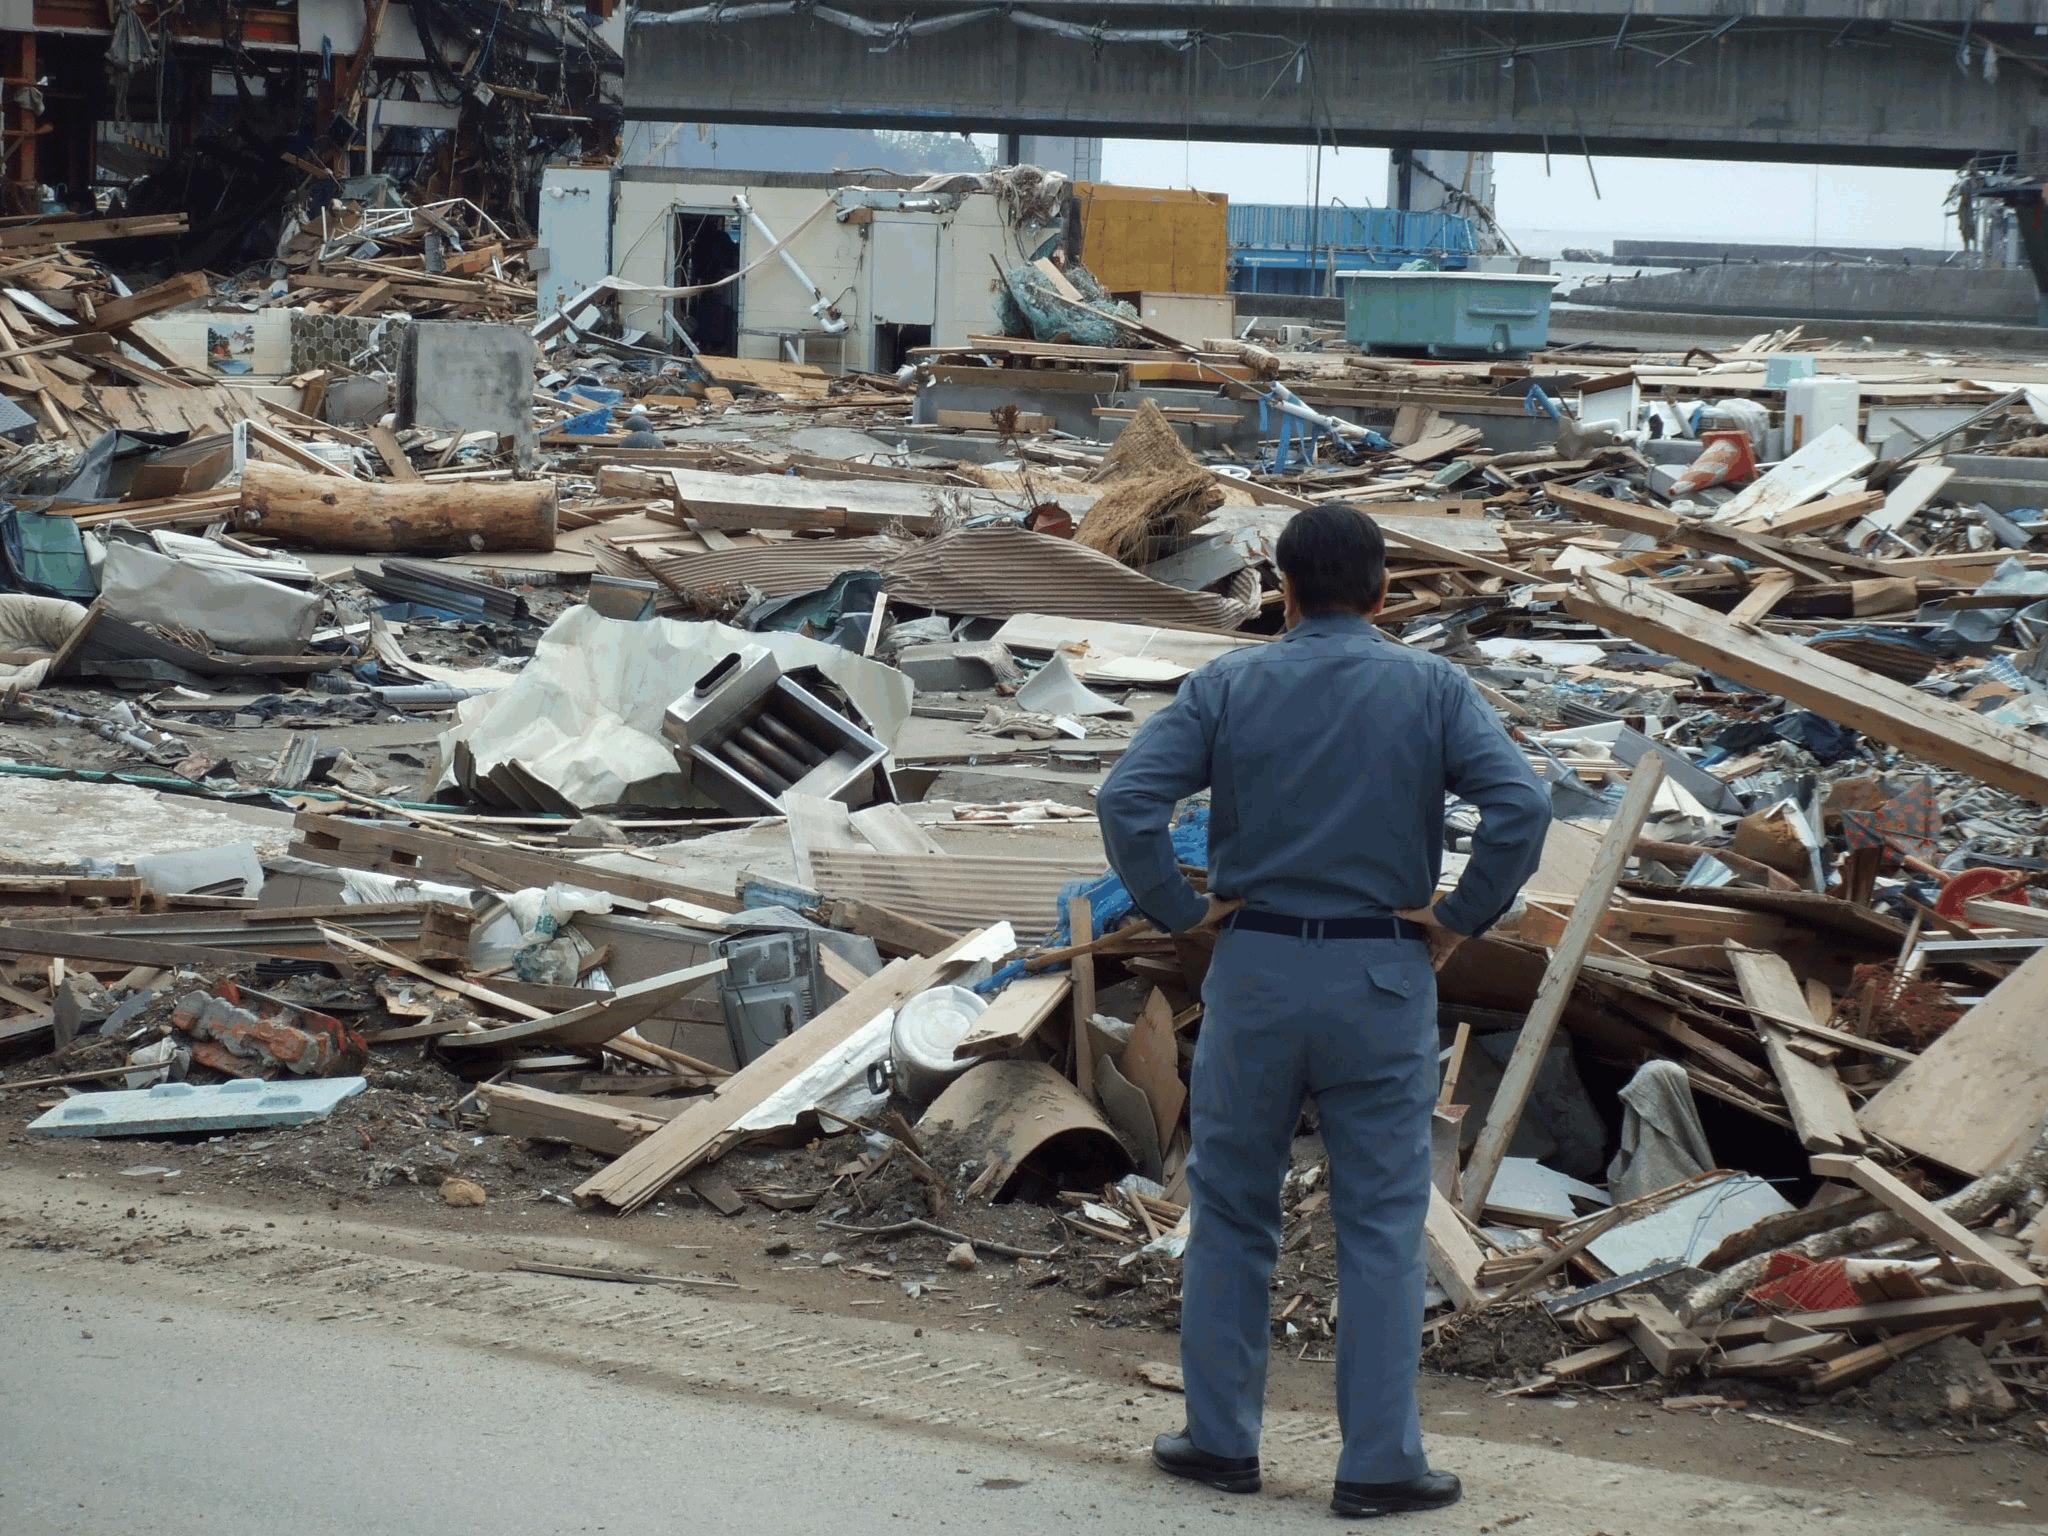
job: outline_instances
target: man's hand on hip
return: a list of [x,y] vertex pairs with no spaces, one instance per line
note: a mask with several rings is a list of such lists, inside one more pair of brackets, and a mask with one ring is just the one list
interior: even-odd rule
[[1438,918],[1433,904],[1422,908],[1400,911],[1395,915],[1426,928],[1426,941],[1433,970],[1441,971],[1454,951],[1466,940],[1467,936],[1445,926]]
[[1245,905],[1242,900],[1226,900],[1209,893],[1207,897],[1207,910],[1201,920],[1187,932],[1196,933],[1217,934],[1225,920]]

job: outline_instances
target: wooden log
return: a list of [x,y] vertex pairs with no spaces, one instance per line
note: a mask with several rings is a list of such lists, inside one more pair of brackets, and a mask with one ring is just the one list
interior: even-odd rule
[[[2048,1178],[2048,1132],[2044,1132],[2027,1153],[1934,1204],[1940,1211],[1966,1227],[1983,1221]],[[1823,1259],[1843,1254],[1866,1252],[1913,1229],[1910,1222],[1888,1207],[1783,1246],[1787,1250],[1810,1259]],[[1690,1321],[1712,1313],[1743,1294],[1762,1277],[1779,1244],[1775,1242],[1750,1247],[1750,1256],[1726,1267],[1676,1301],[1680,1314]]]
[[1935,1247],[1953,1260],[1972,1262],[1996,1273],[2007,1287],[2039,1285],[2041,1277],[2025,1264],[1995,1246],[1916,1193],[1888,1171],[1865,1158],[1821,1154],[1812,1158],[1812,1170],[1822,1177],[1851,1180],[1919,1229]]
[[553,480],[473,482],[358,482],[313,475],[279,466],[252,462],[245,466],[237,526],[332,551],[425,554],[554,549],[557,529],[556,489]]

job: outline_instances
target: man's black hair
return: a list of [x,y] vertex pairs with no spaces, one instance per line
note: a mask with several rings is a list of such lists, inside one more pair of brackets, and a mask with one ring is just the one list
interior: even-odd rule
[[1275,551],[1276,563],[1291,585],[1302,614],[1368,611],[1380,596],[1385,577],[1385,542],[1381,530],[1361,508],[1346,502],[1331,502],[1297,512],[1282,530]]

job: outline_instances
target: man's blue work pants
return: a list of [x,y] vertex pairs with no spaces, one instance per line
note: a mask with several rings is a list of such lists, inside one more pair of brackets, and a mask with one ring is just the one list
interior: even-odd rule
[[[1224,1457],[1250,1457],[1259,1451],[1272,1314],[1271,1286],[1282,1233],[1281,1189],[1305,1092],[1315,1095],[1330,1162],[1330,1198],[1338,1251],[1337,1408],[1345,1442],[1336,1477],[1353,1482],[1398,1482],[1427,1473],[1416,1394],[1425,1275],[1424,1230],[1430,1190],[1430,1116],[1438,1080],[1435,981],[1424,943],[1408,939],[1311,940],[1227,928],[1219,938],[1203,990],[1205,1009],[1192,1071],[1191,1235],[1184,1258],[1181,1346],[1189,1434],[1197,1448]],[[1329,1259],[1303,1253],[1317,1267]]]

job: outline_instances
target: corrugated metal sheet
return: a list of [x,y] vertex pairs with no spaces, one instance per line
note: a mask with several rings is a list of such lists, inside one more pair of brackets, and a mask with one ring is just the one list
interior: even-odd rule
[[[903,541],[885,536],[829,540],[806,539],[705,553],[646,557],[660,578],[693,592],[733,585],[747,585],[773,599],[822,589],[847,570],[880,569],[912,547]],[[608,575],[648,579],[649,572],[625,549],[599,541],[593,551],[599,571]],[[664,591],[657,603],[660,612],[678,612],[682,605],[672,592]]]
[[1477,249],[1471,220],[1439,210],[1420,212],[1398,210],[1231,203],[1227,211],[1228,240],[1233,249],[1252,248],[1305,251],[1318,258],[1332,245],[1342,255],[1386,249],[1399,251],[1469,253]]
[[1141,624],[1162,623],[1224,629],[1236,627],[1257,613],[1256,581],[1249,602],[1206,592],[1190,593],[1153,580],[1108,556],[1064,539],[1036,533],[1012,523],[956,531],[917,545],[881,567],[890,598],[954,614],[999,619],[1030,613]]
[[1100,876],[1103,868],[1095,862],[1007,858],[971,855],[895,855],[863,850],[813,849],[810,860],[820,891],[828,896],[871,901],[920,920],[957,931],[1008,920],[1022,938],[1041,938],[1055,927],[1059,889],[1070,881]]
[[[692,592],[744,584],[774,598],[822,589],[847,570],[880,570],[891,599],[958,615],[1002,620],[1024,613],[1138,624],[1169,624],[1228,630],[1245,622],[1259,611],[1256,573],[1240,571],[1224,594],[1185,591],[1154,580],[1110,557],[1066,540],[1007,523],[956,531],[914,544],[889,537],[801,540],[708,553],[646,557],[662,580]],[[645,580],[649,572],[625,549],[599,541],[593,551],[599,572]],[[666,590],[657,604],[661,612],[679,612],[681,602]]]

